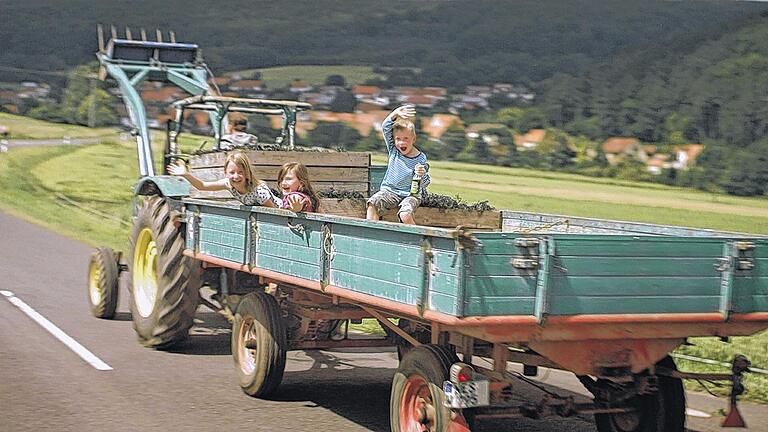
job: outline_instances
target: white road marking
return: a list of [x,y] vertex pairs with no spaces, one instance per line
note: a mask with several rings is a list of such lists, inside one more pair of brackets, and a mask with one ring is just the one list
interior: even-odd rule
[[712,416],[711,414],[691,408],[686,408],[686,414],[687,416],[703,418],[711,418]]
[[79,343],[64,332],[17,297],[12,292],[2,290],[0,294],[5,297],[14,305],[44,328],[60,341],[73,351],[97,370],[112,370],[113,368],[104,362]]

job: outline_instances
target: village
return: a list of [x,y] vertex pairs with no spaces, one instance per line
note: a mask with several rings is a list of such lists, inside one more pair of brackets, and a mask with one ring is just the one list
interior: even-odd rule
[[[342,77],[340,85],[313,85],[304,80],[294,79],[286,89],[270,89],[261,80],[234,73],[214,78],[214,82],[223,96],[261,98],[274,98],[278,92],[288,92],[294,99],[312,104],[314,109],[299,114],[296,132],[304,137],[321,123],[339,123],[355,130],[362,137],[368,137],[372,131],[380,135],[380,124],[394,105],[413,104],[421,114],[420,132],[431,141],[439,145],[447,131],[452,128],[463,129],[467,142],[482,141],[491,153],[502,159],[508,152],[498,132],[508,129],[504,123],[467,123],[461,118],[465,114],[489,110],[493,101],[505,101],[510,105],[524,106],[534,101],[536,94],[524,85],[500,83],[485,86],[475,85],[465,87],[463,93],[451,93],[444,87],[424,87],[404,86],[384,88],[373,85],[359,85],[345,86]],[[686,170],[695,165],[697,159],[704,149],[704,144],[691,143],[660,147],[643,143],[636,137],[609,137],[597,146],[583,149],[582,159],[596,160],[603,153],[607,164],[614,166],[622,162],[642,163],[649,175],[660,175],[666,170]],[[50,84],[25,80],[13,86],[6,86],[0,90],[0,111],[21,115],[24,106],[54,102]],[[183,92],[175,86],[147,82],[141,88],[141,95],[146,104],[149,127],[162,130],[173,116],[168,107],[171,102],[183,96]],[[548,129],[536,128],[523,133],[511,133],[516,152],[541,151],[556,139]],[[192,112],[187,120],[189,129],[200,134],[211,134],[208,116],[201,112]],[[123,105],[119,101],[119,90],[114,87],[109,89],[114,97],[114,107],[123,126],[129,125],[130,121]],[[347,102],[346,113],[333,108],[340,95],[354,98]],[[281,118],[271,116],[271,127],[276,130],[280,128]],[[12,138],[12,131],[1,125],[5,139]],[[576,158],[576,148],[571,158]]]

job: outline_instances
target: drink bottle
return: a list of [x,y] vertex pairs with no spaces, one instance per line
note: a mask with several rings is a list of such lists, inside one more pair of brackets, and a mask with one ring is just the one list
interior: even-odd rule
[[415,173],[412,179],[410,191],[410,196],[417,197],[418,197],[420,189],[421,179],[422,181],[422,176],[419,175]]

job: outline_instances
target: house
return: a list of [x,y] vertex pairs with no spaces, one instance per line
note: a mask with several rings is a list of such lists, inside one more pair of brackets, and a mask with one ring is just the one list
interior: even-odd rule
[[623,160],[631,159],[644,162],[648,159],[648,155],[643,151],[643,147],[638,139],[633,137],[611,137],[602,143],[602,149],[607,159],[610,164],[615,164]]
[[422,118],[421,131],[427,134],[430,138],[439,139],[452,125],[456,124],[462,126],[463,124],[462,120],[457,115],[449,114],[435,114],[431,117],[427,118]]
[[230,82],[228,88],[233,91],[247,92],[260,91],[263,89],[263,84],[261,80],[246,79],[239,80]]
[[417,107],[426,108],[432,108],[435,103],[435,99],[427,96],[419,95],[406,95],[400,100],[404,104],[409,104],[413,105]]
[[669,162],[669,158],[670,158],[668,154],[655,154],[650,157],[646,163],[647,171],[652,174],[657,175],[661,174],[663,169],[667,169],[671,167],[671,163]]
[[380,88],[376,86],[364,85],[357,85],[352,88],[351,92],[357,100],[368,99],[373,99],[379,96],[381,92]]
[[228,87],[232,81],[231,77],[225,75],[225,76],[214,77],[213,81],[217,86],[224,87]]
[[173,86],[168,86],[157,89],[144,90],[141,94],[142,99],[148,104],[167,104],[183,97],[183,95],[177,87]]
[[289,91],[293,93],[301,93],[308,92],[313,90],[313,88],[310,84],[305,81],[297,79],[294,79],[290,85]]
[[540,145],[544,141],[546,134],[546,130],[542,129],[530,129],[527,133],[520,135],[514,135],[513,140],[517,148],[523,150],[530,150],[534,149]]
[[[477,139],[481,137],[481,132],[485,130],[492,129],[497,129],[499,128],[506,129],[506,125],[499,123],[475,123],[467,126],[465,130],[468,139]],[[498,137],[494,136],[491,140],[498,144]],[[485,134],[482,138],[487,142]]]
[[686,144],[677,146],[674,149],[675,160],[672,164],[672,168],[685,170],[694,165],[697,158],[703,151],[705,146],[701,144]]
[[491,96],[492,92],[492,88],[489,86],[479,86],[469,85],[471,86],[466,86],[465,90],[465,94],[471,96],[476,96],[485,99]]

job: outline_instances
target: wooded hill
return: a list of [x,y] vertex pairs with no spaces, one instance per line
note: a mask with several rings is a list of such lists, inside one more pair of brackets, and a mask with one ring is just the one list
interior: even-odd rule
[[93,0],[69,0],[65,2],[30,0],[22,2],[3,2],[0,30],[0,65],[34,69],[65,70],[92,60],[96,47],[96,23],[130,26],[136,35],[138,28],[174,30],[179,40],[199,43],[214,72],[297,64],[352,64],[418,68],[422,75],[405,74],[401,78],[410,85],[422,84],[460,87],[469,84],[485,84],[491,82],[535,82],[552,76],[556,72],[575,74],[625,54],[642,50],[655,40],[664,51],[653,55],[676,54],[668,40],[714,38],[768,7],[758,3],[725,1],[680,1],[588,0],[546,1],[526,0],[510,2],[486,1],[346,1],[332,0],[277,2],[234,0],[217,4],[196,0],[105,2]]
[[621,57],[616,63],[590,69],[577,76],[560,74],[539,84],[541,95],[534,108],[527,111],[525,124],[517,125],[523,129],[544,125],[559,128],[574,135],[582,135],[598,141],[610,136],[635,136],[645,143],[667,145],[690,143],[705,143],[707,148],[700,161],[701,176],[689,179],[691,184],[701,188],[723,186],[728,192],[743,195],[768,193],[768,55],[768,15],[756,17],[738,29],[714,39],[702,41],[679,41],[672,51],[668,46],[655,44],[639,55]]

